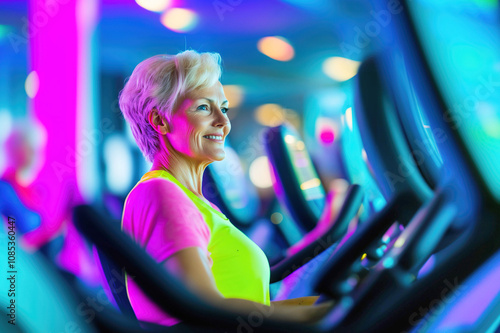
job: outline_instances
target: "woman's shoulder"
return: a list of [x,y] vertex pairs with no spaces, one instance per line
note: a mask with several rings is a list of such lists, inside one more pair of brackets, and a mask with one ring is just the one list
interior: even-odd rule
[[[123,213],[124,226],[131,224],[143,223],[152,219],[157,222],[160,221],[177,224],[187,219],[193,221],[198,220],[202,222],[203,218],[201,213],[195,204],[177,184],[161,178],[154,178],[138,183],[132,190],[127,197],[124,208]],[[133,220],[143,222],[130,222]]]
[[132,200],[142,199],[146,199],[149,201],[157,200],[165,202],[166,201],[173,201],[187,203],[192,203],[184,191],[175,183],[164,178],[152,178],[140,182],[132,189],[127,198],[127,201]]

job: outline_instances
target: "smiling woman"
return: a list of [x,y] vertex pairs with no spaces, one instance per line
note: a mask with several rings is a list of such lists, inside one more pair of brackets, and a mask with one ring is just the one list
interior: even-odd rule
[[[328,309],[329,304],[311,306],[316,298],[305,298],[271,303],[269,294],[270,266],[263,251],[227,219],[216,206],[204,198],[202,191],[203,172],[210,163],[225,159],[224,140],[232,128],[227,115],[229,105],[220,82],[220,56],[215,53],[198,53],[194,51],[186,51],[174,56],[155,56],[140,63],[135,69],[120,95],[120,107],[145,158],[153,163],[151,170],[145,174],[127,196],[122,219],[122,228],[156,260],[180,278],[190,289],[216,306],[250,313],[257,308],[275,318],[304,322],[316,319]],[[179,320],[165,313],[148,300],[133,280],[127,278],[127,291],[131,305],[138,319],[168,326],[178,324]]]
[[[134,70],[121,93],[119,99],[119,104],[125,118],[129,124],[139,147],[148,161],[153,162],[156,155],[160,150],[160,132],[150,123],[151,119],[150,114],[154,111],[156,115],[168,121],[175,114],[174,110],[180,109],[185,113],[186,109],[191,108],[193,103],[192,96],[201,99],[200,92],[213,87],[219,81],[221,74],[220,61],[220,55],[215,53],[199,53],[189,50],[174,56],[168,55],[157,55],[142,61]],[[208,91],[207,94],[213,94],[213,91]]]
[[[224,140],[230,130],[231,126],[228,118],[226,114],[228,110],[227,106],[228,102],[225,98],[221,83],[217,81],[212,86],[188,93],[181,105],[171,117],[168,126],[159,112],[155,109],[150,113],[149,120],[150,124],[160,133],[165,134],[160,141],[163,148],[167,149],[173,153],[177,152],[197,160],[205,160],[209,162],[216,160],[221,160],[225,157],[224,148]],[[169,156],[164,156],[168,159],[162,162],[168,163]],[[154,161],[160,162],[161,156]],[[154,168],[161,167],[160,165],[154,165]]]

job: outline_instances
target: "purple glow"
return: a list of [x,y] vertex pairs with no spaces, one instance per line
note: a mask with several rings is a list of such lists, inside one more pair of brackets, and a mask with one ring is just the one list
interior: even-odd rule
[[267,223],[256,223],[255,227],[251,231],[248,236],[261,248],[265,248],[272,236],[272,225],[271,225]]
[[309,160],[306,158],[304,158],[298,157],[295,162],[295,166],[298,168],[304,168],[309,166]]
[[100,282],[99,271],[92,255],[87,249],[84,241],[72,223],[68,223],[64,241],[64,244],[63,248],[57,257],[57,263],[66,270],[77,276],[88,284],[96,287]]
[[453,305],[444,315],[443,320],[438,323],[437,331],[449,331],[465,325],[474,325],[480,319],[481,315],[487,314],[486,308],[500,295],[500,252],[499,252],[477,271],[473,276],[463,283],[462,287],[458,288],[454,291],[455,295],[449,297],[458,296]]
[[431,272],[434,267],[435,263],[435,256],[433,255],[429,257],[429,258],[422,267],[418,273],[418,278],[420,278],[426,275],[430,272]]

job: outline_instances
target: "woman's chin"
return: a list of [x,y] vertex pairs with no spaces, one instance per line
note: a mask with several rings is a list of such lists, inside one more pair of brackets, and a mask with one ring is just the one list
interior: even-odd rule
[[212,157],[213,161],[220,161],[225,160],[223,159],[227,156],[226,155],[224,151],[222,153],[214,154]]

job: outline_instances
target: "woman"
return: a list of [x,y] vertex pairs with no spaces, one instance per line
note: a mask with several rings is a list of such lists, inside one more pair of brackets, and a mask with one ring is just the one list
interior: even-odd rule
[[[250,313],[258,308],[276,318],[304,322],[319,318],[327,309],[327,305],[313,306],[316,296],[278,302],[269,302],[269,264],[261,249],[230,223],[217,207],[204,198],[202,191],[203,170],[212,162],[225,159],[224,140],[232,128],[227,114],[229,105],[219,80],[221,75],[220,56],[214,53],[198,53],[194,51],[186,51],[173,56],[154,56],[142,62],[136,67],[120,95],[120,107],[145,158],[153,163],[151,170],[145,174],[127,197],[123,213],[122,228],[130,235],[155,259],[180,278],[195,293],[218,306]],[[178,323],[177,319],[163,312],[146,298],[135,283],[127,277],[127,288],[130,301],[138,319],[169,326]]]

